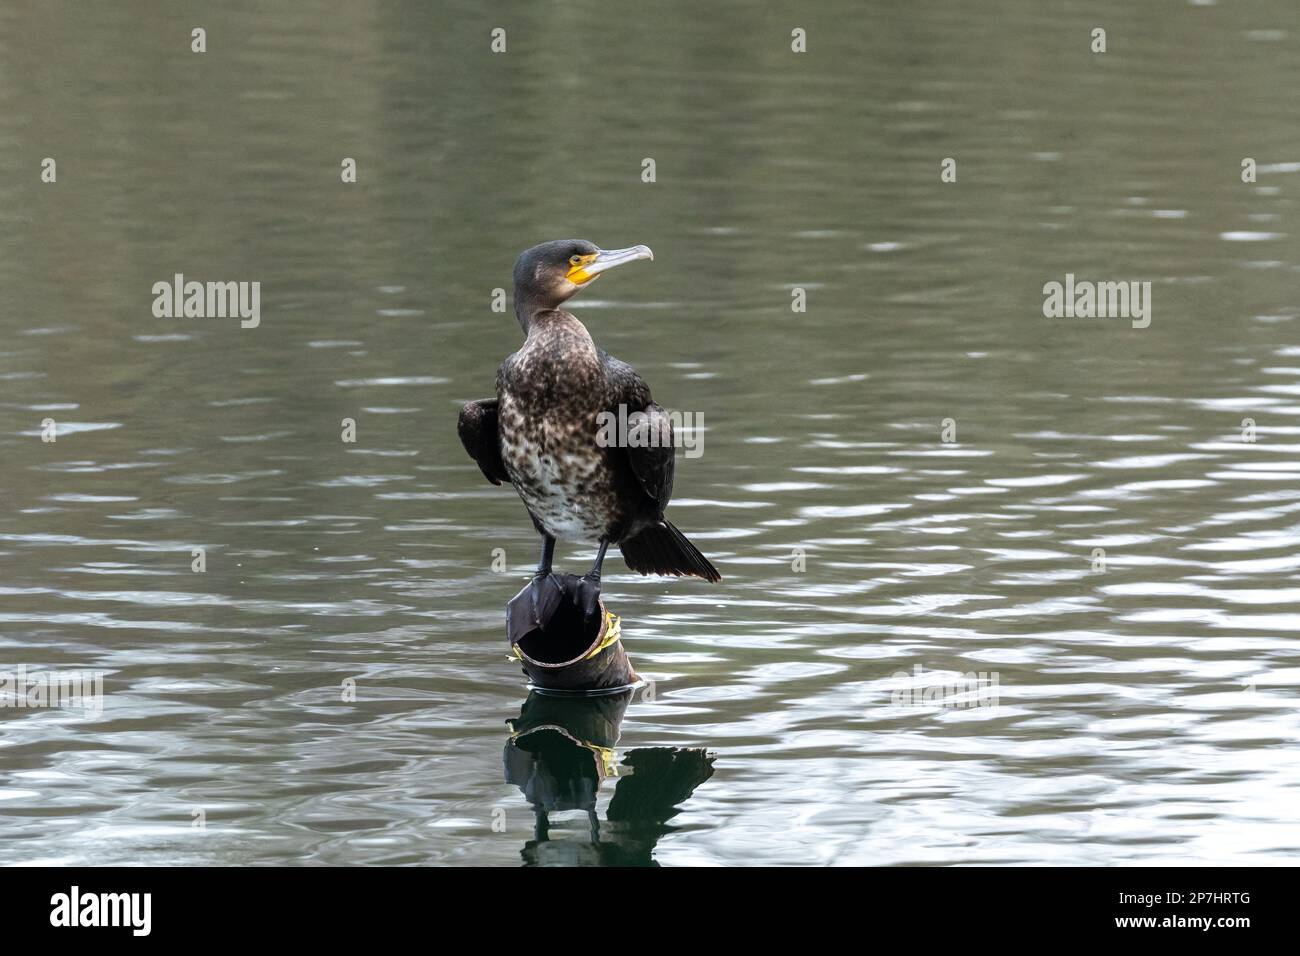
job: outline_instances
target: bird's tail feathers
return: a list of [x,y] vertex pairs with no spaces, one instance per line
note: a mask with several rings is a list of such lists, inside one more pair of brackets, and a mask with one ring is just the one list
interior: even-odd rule
[[651,574],[699,577],[710,582],[719,582],[722,576],[706,557],[669,521],[663,519],[659,524],[646,528],[632,538],[622,542],[620,548],[628,567],[643,574]]

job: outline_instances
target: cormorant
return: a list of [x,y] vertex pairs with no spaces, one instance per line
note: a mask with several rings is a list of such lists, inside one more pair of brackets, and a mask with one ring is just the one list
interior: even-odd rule
[[[554,240],[522,252],[513,270],[515,311],[527,339],[497,370],[496,398],[470,402],[460,412],[457,434],[490,483],[512,482],[543,541],[540,561],[531,586],[535,617],[544,623],[543,603],[553,608],[559,594],[541,586],[550,576],[556,538],[599,545],[593,569],[580,580],[578,600],[589,620],[597,613],[601,570],[609,544],[618,545],[629,568],[643,574],[690,575],[715,583],[721,579],[717,570],[663,514],[671,496],[674,471],[673,425],[638,372],[597,347],[582,322],[559,306],[607,270],[654,255],[646,245],[606,251],[585,240]],[[626,448],[598,439],[600,413],[620,414],[620,406],[632,426]]]

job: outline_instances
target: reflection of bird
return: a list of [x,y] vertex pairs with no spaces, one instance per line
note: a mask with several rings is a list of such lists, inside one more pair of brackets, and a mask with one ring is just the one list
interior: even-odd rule
[[[629,750],[619,764],[615,749],[632,691],[591,697],[554,696],[532,692],[515,720],[508,721],[512,733],[504,751],[505,779],[521,789],[534,811],[534,837],[521,851],[526,865],[569,865],[654,866],[654,852],[661,837],[674,829],[669,822],[699,786],[712,776],[715,754],[701,748],[652,747]],[[550,814],[570,810],[587,811],[589,840],[568,840],[567,828],[552,838]],[[597,797],[603,781],[610,777],[619,777],[602,826],[597,811]]]
[[[497,397],[464,405],[457,425],[461,441],[490,482],[512,482],[544,543],[532,590],[540,606],[542,585],[550,575],[556,538],[600,544],[593,569],[584,577],[579,601],[589,616],[595,616],[603,561],[609,544],[619,545],[628,567],[643,574],[692,575],[713,582],[720,580],[719,572],[663,514],[673,487],[674,451],[672,424],[663,409],[652,400],[648,386],[633,368],[599,349],[582,323],[560,305],[607,270],[631,261],[654,258],[646,246],[604,251],[583,240],[554,240],[528,249],[519,257],[514,270],[515,309],[527,340],[498,369]],[[618,416],[621,410],[635,430],[623,448],[601,440],[602,412]]]

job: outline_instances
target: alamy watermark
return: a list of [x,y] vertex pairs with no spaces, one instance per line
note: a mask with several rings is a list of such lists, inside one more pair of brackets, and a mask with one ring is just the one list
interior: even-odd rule
[[164,280],[153,284],[152,292],[155,297],[152,308],[153,315],[158,318],[216,318],[239,317],[241,328],[257,328],[260,323],[260,281],[186,281],[182,273],[176,273],[170,283]]
[[628,412],[626,404],[619,404],[617,411],[602,411],[597,416],[597,443],[600,447],[651,448],[674,446],[684,448],[686,458],[697,458],[703,455],[704,423],[702,414],[688,412],[668,411],[652,416],[643,411]]
[[50,897],[51,910],[49,921],[52,927],[125,927],[131,929],[134,937],[150,936],[152,894],[136,892],[108,893],[81,892],[79,885],[72,885],[68,893],[57,893]]
[[895,706],[938,706],[954,708],[995,707],[999,705],[999,672],[970,672],[962,674],[941,674],[937,672],[924,672],[921,664],[915,664],[911,674],[904,671],[895,672],[891,678],[907,683],[891,692],[891,703]]
[[1050,318],[1116,318],[1129,318],[1133,328],[1145,329],[1150,325],[1152,316],[1151,281],[1112,281],[1094,282],[1086,280],[1076,281],[1073,273],[1068,273],[1064,282],[1050,281],[1043,286],[1043,316]]
[[39,671],[29,674],[25,665],[19,665],[15,671],[0,671],[0,708],[45,709],[79,707],[87,713],[99,716],[103,711],[103,671]]

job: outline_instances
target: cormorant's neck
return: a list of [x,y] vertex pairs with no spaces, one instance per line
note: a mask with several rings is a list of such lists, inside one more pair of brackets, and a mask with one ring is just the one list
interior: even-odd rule
[[559,309],[561,304],[516,289],[515,308],[517,318],[526,336],[527,336],[537,317],[548,313],[554,313]]

